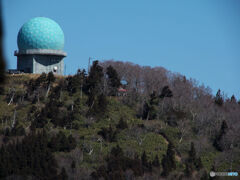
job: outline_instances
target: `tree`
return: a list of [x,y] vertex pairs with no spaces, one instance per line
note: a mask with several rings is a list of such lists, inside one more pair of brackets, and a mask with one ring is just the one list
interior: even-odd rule
[[150,99],[149,102],[145,102],[144,108],[143,111],[143,119],[150,120],[155,119],[157,116],[157,108],[159,101],[158,97],[157,96],[155,91],[152,91],[154,92],[150,95]]
[[87,86],[88,94],[94,93],[92,94],[96,95],[101,93],[102,79],[104,75],[103,73],[103,69],[102,67],[98,65],[98,61],[94,61],[92,66],[91,67],[89,75],[87,79]]
[[76,139],[75,141],[75,137],[74,139],[72,135],[69,135],[68,137],[69,147],[68,148],[70,152],[71,150],[76,148],[77,144]]
[[73,172],[74,171],[76,167],[76,163],[74,159],[71,164],[71,168]]
[[222,147],[221,143],[223,136],[227,133],[228,129],[228,126],[225,120],[222,122],[221,128],[219,133],[216,137],[213,144],[216,149],[220,151],[223,151],[223,147]]
[[233,103],[237,103],[237,101],[234,95],[232,95],[231,98],[230,102],[231,101]]
[[116,128],[120,129],[124,129],[128,128],[127,122],[124,121],[122,117],[121,117],[116,127]]
[[196,159],[196,163],[195,166],[196,164],[196,169],[199,170],[203,168],[203,165],[200,157]]
[[189,157],[188,161],[190,162],[188,163],[195,164],[197,158],[196,157],[196,151],[194,145],[194,144],[195,143],[191,142],[191,148],[189,152],[188,153]]
[[158,155],[156,155],[152,164],[154,165],[152,166],[159,167],[160,165]]
[[215,101],[216,104],[220,106],[222,106],[224,102],[221,92],[221,90],[219,89],[216,94]]
[[167,151],[166,155],[163,156],[162,163],[163,170],[162,175],[164,176],[168,176],[170,172],[176,169],[176,166],[175,153],[173,144],[170,142],[169,142]]
[[146,152],[144,151],[141,158],[142,164],[143,166],[148,167],[148,163],[147,159]]
[[49,84],[53,83],[56,79],[52,71],[48,73],[47,78],[47,83]]
[[59,176],[59,180],[67,180],[68,178],[68,176],[64,167],[62,167],[61,172]]
[[173,96],[173,94],[171,90],[170,91],[169,86],[164,86],[162,90],[160,95],[159,96],[160,98],[171,97]]
[[87,79],[87,89],[88,99],[87,103],[89,107],[90,110],[90,112],[97,100],[97,97],[102,93],[102,89],[103,83],[102,85],[103,73],[103,69],[102,67],[98,65],[98,61],[94,61],[92,67],[91,67],[89,75]]
[[188,153],[188,158],[185,164],[185,175],[189,177],[190,175],[191,177],[193,170],[194,172],[196,161],[196,151],[194,145],[193,141],[192,143],[191,141],[191,147],[189,152]]
[[36,133],[34,132],[27,135],[23,138],[21,142],[17,141],[13,141],[13,142],[6,145],[2,145],[0,149],[0,179],[5,179],[5,177],[12,175],[20,174],[25,177],[31,175],[35,177],[34,179],[57,179],[57,163],[54,156],[50,150],[47,145],[48,143],[48,137],[47,132],[43,130]]
[[115,96],[120,85],[121,85],[120,78],[119,79],[118,74],[116,70],[115,70],[111,65],[107,67],[107,73],[106,71],[108,78],[108,83],[110,87],[110,93],[108,93],[112,96]]

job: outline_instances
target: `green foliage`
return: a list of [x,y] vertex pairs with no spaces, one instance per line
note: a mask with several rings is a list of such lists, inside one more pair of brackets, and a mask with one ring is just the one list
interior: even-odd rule
[[156,119],[157,115],[157,107],[159,102],[159,98],[157,96],[155,91],[150,95],[150,99],[149,102],[145,102],[143,112],[143,119],[150,120]]
[[102,128],[101,131],[98,132],[98,134],[102,136],[106,141],[111,142],[115,142],[116,141],[116,137],[117,131],[116,130],[114,131],[111,126],[108,128]]
[[214,162],[214,160],[219,154],[220,153],[216,151],[214,152],[206,152],[202,154],[201,154],[200,158],[201,156],[201,160],[204,167],[209,171],[210,171],[211,167]]
[[123,119],[122,117],[119,122],[116,127],[116,128],[120,129],[124,129],[128,128],[128,125],[127,124]]
[[17,141],[7,145],[3,145],[0,150],[0,178],[3,178],[13,174],[16,175],[21,175],[25,176],[27,175],[31,175],[37,178],[43,178],[52,179],[56,178],[57,174],[57,169],[56,171],[57,165],[56,161],[53,155],[47,146],[48,141],[46,131],[41,131],[43,132],[29,134],[23,138],[22,142]]
[[[189,148],[190,141],[196,142],[198,136],[192,133],[193,126],[198,128],[198,124],[201,113],[197,113],[195,121],[191,121],[192,116],[187,107],[192,107],[194,113],[194,107],[189,104],[184,105],[177,101],[176,108],[171,107],[174,101],[168,101],[166,97],[176,98],[179,92],[173,89],[176,96],[172,96],[172,92],[166,85],[162,90],[160,95],[153,92],[145,103],[142,115],[143,96],[138,93],[137,90],[129,91],[126,97],[110,96],[106,96],[113,87],[118,88],[113,84],[117,82],[116,77],[116,73],[112,72],[112,76],[115,80],[111,82],[110,77],[103,76],[103,69],[96,63],[94,63],[88,77],[84,71],[79,70],[76,75],[67,77],[56,77],[44,74],[40,75],[24,75],[16,77],[7,77],[4,91],[0,96],[0,129],[2,136],[3,144],[3,148],[10,146],[16,149],[14,143],[15,139],[22,139],[24,134],[28,135],[41,132],[43,128],[47,130],[51,133],[38,147],[46,146],[47,151],[51,154],[55,154],[59,163],[59,169],[55,166],[55,170],[61,174],[55,173],[55,179],[64,177],[68,174],[70,179],[69,169],[73,174],[84,168],[88,171],[85,172],[94,171],[93,175],[96,179],[101,177],[107,179],[125,179],[125,173],[133,173],[133,178],[145,174],[153,179],[161,173],[166,176],[170,173],[177,177],[183,177],[183,172],[190,177],[195,178],[206,177],[201,173],[205,168],[209,171],[217,156],[226,153],[224,148],[220,151],[215,151],[209,142],[202,148],[193,145]],[[215,142],[221,147],[226,138],[222,138],[230,131],[227,125],[224,121],[222,127],[217,134]],[[182,119],[192,123],[185,123],[188,133],[181,143],[180,141],[181,129],[178,122]],[[229,162],[220,162],[216,168],[219,171],[226,171],[230,166]],[[159,101],[164,104],[164,108],[168,112],[164,112],[159,119]],[[16,109],[16,122],[15,127],[11,128],[15,111]],[[62,160],[63,156],[69,164],[69,166],[62,166]],[[108,80],[110,86],[103,88],[103,80]],[[238,167],[239,161],[235,160],[232,164],[234,169]],[[77,153],[82,153],[82,158],[76,159],[75,157]],[[8,104],[13,94],[13,90],[15,93],[12,103]],[[35,148],[27,148],[28,151],[40,151]],[[201,101],[197,110],[202,111]],[[32,167],[29,168],[27,175],[32,173]],[[152,121],[147,121],[140,119],[141,116],[147,119]],[[206,133],[202,135],[207,139],[209,137]],[[196,152],[200,152],[201,156],[197,157]],[[225,104],[226,110],[232,111]],[[225,116],[226,121],[230,124],[227,116]],[[35,152],[28,153],[33,157]],[[221,112],[221,108],[214,107]],[[27,158],[28,162],[34,160]],[[41,161],[36,158],[37,163]],[[13,168],[18,169],[15,164]],[[114,95],[112,91],[109,95]],[[214,128],[212,132],[217,132]],[[62,171],[62,167],[67,168]],[[200,101],[200,97],[196,98]],[[4,165],[8,164],[4,161]]]
[[152,163],[153,166],[158,167],[160,166],[158,155],[156,155],[153,162]]
[[108,82],[110,87],[110,91],[109,95],[114,96],[116,95],[118,89],[121,84],[120,82],[120,78],[119,78],[116,70],[111,66],[111,65],[107,67],[107,72],[106,72],[108,76],[109,82]]
[[141,162],[137,157],[133,159],[124,156],[122,149],[117,145],[117,146],[112,148],[110,155],[106,158],[107,166],[100,166],[97,170],[90,175],[95,179],[100,179],[98,178],[103,177],[105,179],[124,179],[124,174],[123,174],[126,170],[131,169],[133,172],[135,176],[140,176],[143,174],[143,170]]
[[173,144],[170,142],[168,145],[168,147],[166,155],[163,156],[162,163],[163,170],[162,175],[164,176],[168,176],[170,172],[176,169],[175,151],[174,150]]
[[188,157],[185,164],[186,168],[185,166],[185,175],[189,177],[191,176],[194,170],[198,170],[198,171],[203,168],[203,165],[200,157],[197,158],[196,153],[195,147],[193,142],[191,142],[191,147],[189,152],[188,153]]
[[48,144],[48,147],[54,152],[59,151],[68,152],[74,149],[75,149],[77,144],[75,139],[70,134],[67,138],[66,135],[61,131],[55,136],[53,136]]

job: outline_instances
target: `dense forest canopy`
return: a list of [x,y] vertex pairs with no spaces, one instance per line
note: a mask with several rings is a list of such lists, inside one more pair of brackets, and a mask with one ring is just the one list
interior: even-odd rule
[[37,75],[32,74],[12,75],[7,75],[0,95],[0,178],[15,179],[130,179],[138,178],[143,179],[208,179],[210,170],[223,172],[240,170],[240,102],[233,96],[229,98],[225,97],[220,89],[214,97],[210,89],[180,74],[172,73],[161,67],[144,67],[127,62],[113,61],[106,61],[102,62],[94,61],[88,74],[84,69],[79,69],[74,76],[57,76],[52,73]]

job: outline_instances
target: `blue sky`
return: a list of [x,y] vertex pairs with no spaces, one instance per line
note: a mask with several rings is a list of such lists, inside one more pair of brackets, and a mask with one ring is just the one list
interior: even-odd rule
[[34,17],[41,16],[48,17],[56,21],[63,29],[65,36],[65,50],[68,54],[65,60],[67,74],[74,74],[78,68],[86,68],[88,63],[88,58],[91,57],[101,60],[106,60],[111,59],[131,62],[142,65],[155,66],[161,66],[173,72],[177,72],[197,80],[212,89],[214,95],[219,88],[229,96],[233,94],[240,99],[240,5],[240,0],[234,0],[133,0],[40,0],[3,0],[3,14],[5,39],[4,40],[4,50],[7,61],[8,68],[16,68],[16,57],[12,54],[17,48],[16,40],[18,31],[25,22]]

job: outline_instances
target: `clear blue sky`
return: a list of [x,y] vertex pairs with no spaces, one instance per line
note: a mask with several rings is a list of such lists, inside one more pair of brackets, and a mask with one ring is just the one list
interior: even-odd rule
[[178,72],[189,77],[194,78],[205,85],[211,87],[215,95],[218,88],[222,89],[229,97],[233,94],[240,99],[240,0],[120,0],[7,0],[3,0],[3,14],[5,29],[5,34],[4,45],[8,68],[16,68],[16,58],[12,53],[17,49],[17,45],[16,41],[18,32],[23,23],[34,17],[41,16],[48,17],[59,23],[63,30],[65,35],[65,50],[68,54],[65,63],[67,67],[67,74],[72,74],[76,72],[77,68],[86,68],[88,63],[88,58],[92,57],[102,60],[112,59],[124,61],[128,61],[142,65],[155,66],[161,66],[173,72]]

